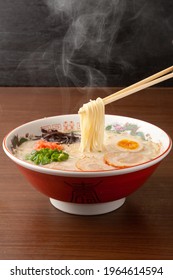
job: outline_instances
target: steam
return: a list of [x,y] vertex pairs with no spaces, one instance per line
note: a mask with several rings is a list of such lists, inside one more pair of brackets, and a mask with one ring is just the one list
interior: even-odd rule
[[166,1],[171,3],[164,4],[162,0],[155,1],[137,0],[48,0],[42,0],[46,6],[46,17],[42,17],[43,29],[38,29],[40,33],[37,40],[33,39],[34,44],[30,43],[30,51],[24,51],[20,57],[18,65],[14,74],[18,84],[23,84],[48,86],[46,85],[57,85],[61,87],[76,86],[80,88],[99,86],[125,86],[134,83],[147,76],[169,66],[172,62],[170,60],[173,48],[172,37],[173,29],[171,8],[172,6],[172,0]]
[[55,65],[55,72],[60,85],[64,84],[64,79],[67,83],[71,83],[75,86],[101,86],[106,84],[106,75],[100,70],[100,66],[104,67],[108,64],[111,56],[112,46],[116,39],[119,30],[122,17],[124,13],[126,0],[112,0],[108,1],[102,0],[57,0],[46,0],[46,2],[49,7],[52,14],[57,16],[68,25],[63,38],[57,43],[57,53],[59,53]]

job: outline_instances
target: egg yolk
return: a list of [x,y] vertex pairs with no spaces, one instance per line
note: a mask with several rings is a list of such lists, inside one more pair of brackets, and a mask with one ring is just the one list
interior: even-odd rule
[[119,147],[130,150],[134,150],[138,148],[139,146],[140,145],[136,142],[131,140],[123,139],[121,140],[116,144],[119,146]]

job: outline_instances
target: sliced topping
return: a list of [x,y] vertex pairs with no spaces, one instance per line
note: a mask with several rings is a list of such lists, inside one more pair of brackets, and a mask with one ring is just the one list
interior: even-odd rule
[[97,171],[108,170],[112,170],[113,168],[105,163],[104,161],[100,159],[101,160],[99,160],[94,157],[85,157],[81,159],[79,159],[76,163],[76,167],[82,171]]
[[106,163],[117,168],[123,168],[133,166],[140,164],[141,164],[148,161],[149,159],[145,155],[137,154],[139,153],[123,152],[110,152],[112,153],[107,153],[104,155],[104,159]]

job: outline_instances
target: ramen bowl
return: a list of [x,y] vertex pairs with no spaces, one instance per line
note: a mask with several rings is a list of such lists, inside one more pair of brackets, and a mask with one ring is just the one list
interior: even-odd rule
[[22,125],[9,132],[3,141],[3,148],[6,154],[17,166],[22,173],[35,189],[47,196],[53,206],[62,211],[73,214],[82,215],[95,215],[107,213],[115,210],[124,204],[126,198],[142,186],[155,170],[163,159],[167,156],[171,149],[172,142],[168,134],[158,127],[150,123],[140,120],[123,116],[109,115],[105,115],[105,127],[109,130],[113,130],[117,133],[124,131],[131,135],[139,135],[149,141],[151,140],[161,145],[161,151],[159,155],[153,159],[131,167],[102,171],[93,171],[59,170],[47,168],[46,166],[35,165],[18,158],[13,154],[12,143],[15,137],[21,138],[28,134],[39,135],[41,131],[41,127],[48,127],[52,129],[56,129],[65,131],[72,130],[80,130],[79,115],[61,115],[39,119]]

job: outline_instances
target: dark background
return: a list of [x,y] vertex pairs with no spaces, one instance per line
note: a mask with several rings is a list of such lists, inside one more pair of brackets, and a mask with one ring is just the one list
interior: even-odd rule
[[[173,0],[152,0],[148,1],[140,0],[109,0],[12,0],[0,0],[0,86],[78,86],[82,87],[89,86],[126,86],[172,65],[173,61]],[[158,85],[161,86],[173,86],[173,79]]]

